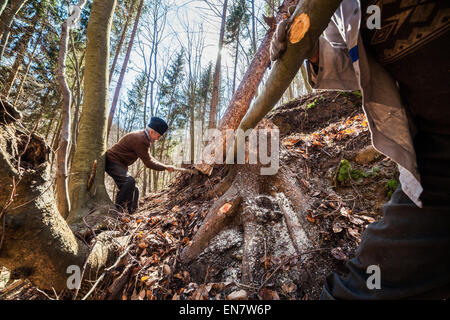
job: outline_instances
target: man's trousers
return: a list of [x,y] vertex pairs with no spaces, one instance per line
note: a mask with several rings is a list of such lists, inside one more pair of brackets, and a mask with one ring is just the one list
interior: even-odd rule
[[[390,201],[382,207],[383,217],[380,221],[370,224],[363,233],[362,241],[356,252],[356,256],[347,262],[348,273],[343,279],[335,273],[328,275],[320,299],[442,299],[450,297],[450,210],[448,206],[425,206],[419,209],[399,188],[393,195]],[[379,266],[380,289],[374,288],[376,272],[368,266]]]
[[136,186],[136,181],[132,176],[128,175],[127,168],[126,168],[119,164],[111,161],[106,157],[105,171],[112,177],[116,184],[119,190],[116,196],[116,201],[115,203],[118,210],[122,212],[126,210],[129,214],[135,212],[138,206],[139,192],[138,188]]

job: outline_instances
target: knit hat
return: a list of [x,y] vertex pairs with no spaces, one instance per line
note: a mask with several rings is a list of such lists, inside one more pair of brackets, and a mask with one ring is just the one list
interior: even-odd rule
[[148,127],[153,129],[159,133],[161,135],[162,135],[167,131],[168,127],[167,123],[162,119],[158,117],[152,117],[149,122]]

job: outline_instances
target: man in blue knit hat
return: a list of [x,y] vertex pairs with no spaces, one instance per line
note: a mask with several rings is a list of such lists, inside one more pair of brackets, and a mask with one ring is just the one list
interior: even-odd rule
[[145,166],[151,169],[161,171],[166,170],[170,172],[174,170],[173,166],[163,164],[154,159],[149,153],[149,146],[156,141],[167,131],[168,127],[167,123],[162,119],[158,117],[152,117],[146,129],[132,132],[127,134],[123,137],[114,145],[106,151],[106,159],[105,170],[114,180],[119,190],[116,199],[116,207],[120,210],[126,210],[130,213],[135,212],[138,205],[139,191],[136,186],[136,182],[134,178],[128,174],[128,166],[132,165],[139,157],[142,160]]

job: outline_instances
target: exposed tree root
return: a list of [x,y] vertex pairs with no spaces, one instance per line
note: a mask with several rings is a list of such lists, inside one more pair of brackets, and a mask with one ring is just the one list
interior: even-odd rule
[[[305,214],[309,201],[296,183],[295,177],[285,168],[281,168],[275,176],[260,175],[261,164],[251,165],[232,165],[228,174],[209,195],[213,196],[224,192],[222,196],[213,203],[202,225],[195,235],[190,245],[184,248],[181,258],[184,263],[190,263],[210,245],[211,240],[223,230],[237,225],[243,229],[243,244],[241,274],[241,282],[245,285],[252,285],[260,275],[255,274],[263,252],[267,252],[265,243],[272,240],[266,238],[264,224],[270,221],[275,221],[284,217],[284,225],[288,230],[294,250],[293,254],[300,255],[312,245],[304,226]],[[270,122],[266,121],[264,127],[271,126]]]
[[188,250],[184,250],[180,258],[185,262],[190,262],[208,245],[210,240],[219,232],[230,223],[234,215],[242,200],[242,198],[236,188],[230,187],[226,193],[213,204],[208,213],[203,224],[194,237],[191,245]]

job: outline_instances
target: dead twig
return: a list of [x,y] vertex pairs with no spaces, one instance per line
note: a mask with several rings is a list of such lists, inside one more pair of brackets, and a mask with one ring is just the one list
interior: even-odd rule
[[319,248],[315,249],[304,251],[299,254],[292,256],[285,257],[284,259],[275,269],[264,281],[259,287],[257,291],[259,292],[267,283],[278,271],[281,267],[287,264],[290,260],[295,258],[299,258],[304,255],[320,251],[329,250],[331,250],[331,248]]
[[[96,210],[92,210],[82,219],[85,225],[89,228],[92,233],[95,240],[93,244],[90,246],[89,247],[89,251],[86,258],[84,263],[83,266],[80,278],[80,284],[82,282],[87,265],[88,261],[93,249],[95,246],[97,242],[97,239],[94,231],[92,228],[85,220],[86,217],[95,211]],[[80,287],[78,287],[75,292],[73,298],[73,300],[75,300],[78,294]]]

